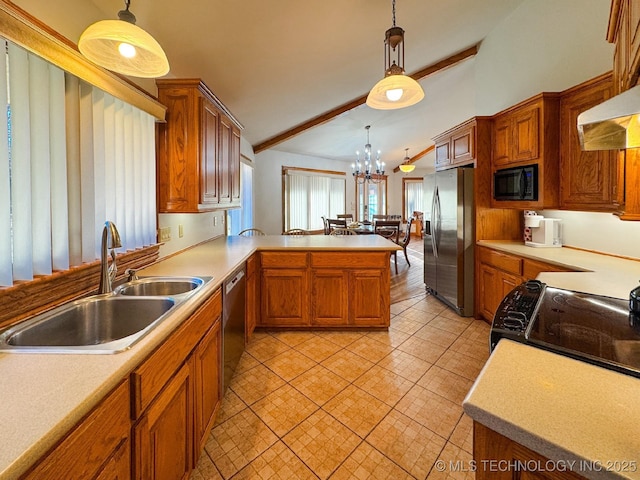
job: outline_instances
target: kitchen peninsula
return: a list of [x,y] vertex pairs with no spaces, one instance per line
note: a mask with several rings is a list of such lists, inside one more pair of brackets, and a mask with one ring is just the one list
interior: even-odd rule
[[[380,236],[321,236],[299,237],[279,236],[250,237],[224,237],[203,243],[183,252],[162,260],[140,271],[138,275],[214,276],[200,292],[181,303],[167,319],[130,349],[114,355],[0,354],[0,399],[4,407],[0,413],[3,447],[0,451],[0,479],[17,478],[26,472],[53,448],[112,391],[120,392],[139,365],[146,361],[187,322],[207,299],[215,297],[224,280],[237,268],[256,254],[277,253],[284,257],[289,254],[299,259],[301,253],[310,258],[317,254],[328,255],[320,258],[339,259],[347,270],[362,272],[373,268],[382,285],[387,285],[386,290],[378,292],[371,290],[368,276],[365,284],[368,303],[386,306],[386,312],[382,312],[378,328],[389,324],[389,297],[390,253],[400,247]],[[311,263],[308,268],[332,271],[332,266],[325,267]],[[366,259],[375,256],[375,267]],[[385,259],[384,265],[380,264],[380,257]],[[358,293],[357,287],[348,291]],[[137,394],[132,387],[131,396]],[[138,459],[131,458],[134,465]],[[135,421],[129,426],[134,429]]]

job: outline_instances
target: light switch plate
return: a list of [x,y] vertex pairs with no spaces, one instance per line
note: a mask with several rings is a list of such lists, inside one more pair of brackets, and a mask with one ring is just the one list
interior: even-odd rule
[[165,227],[160,229],[159,240],[161,242],[167,242],[171,240],[171,227]]

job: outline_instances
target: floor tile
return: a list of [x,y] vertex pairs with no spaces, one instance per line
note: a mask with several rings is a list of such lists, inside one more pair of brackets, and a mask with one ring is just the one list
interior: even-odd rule
[[434,317],[434,315],[412,307],[406,310],[399,314],[400,317],[420,323],[424,325],[430,322]]
[[319,408],[318,406],[293,387],[287,384],[281,387],[253,404],[250,408],[264,423],[280,437],[283,436],[299,424]]
[[378,365],[376,365],[357,379],[353,384],[381,401],[392,407],[412,388],[413,382],[397,374]]
[[406,334],[412,335],[423,327],[426,323],[407,318],[401,315],[398,315],[391,320],[390,329],[397,330]]
[[234,374],[235,377],[259,365],[261,363],[248,353],[244,351],[236,367]]
[[394,409],[380,423],[367,438],[366,442],[373,446],[387,457],[417,478],[425,479],[445,444],[445,440],[435,433]]
[[373,363],[347,350],[341,350],[321,363],[323,366],[347,381],[352,382],[357,378],[364,373],[374,365]]
[[448,442],[445,446],[440,455],[436,464],[427,478],[427,480],[475,480],[475,475],[472,461],[473,459],[471,454]]
[[410,337],[411,335],[405,333],[399,330],[393,329],[390,329],[382,331],[375,331],[369,332],[365,335],[368,337],[386,345],[396,348]]
[[321,365],[317,365],[306,372],[305,375],[300,376],[290,382],[290,384],[307,397],[320,406],[324,404],[341,391],[350,383]]
[[218,411],[214,425],[218,425],[222,423],[239,412],[248,407],[232,390],[228,389],[225,394]]
[[454,351],[448,350],[440,357],[436,363],[436,365],[473,381],[475,381],[485,362],[465,354],[459,353]]
[[461,336],[451,345],[450,350],[468,355],[484,362],[488,359],[490,354],[488,341],[482,342]]
[[479,342],[488,344],[489,340],[490,332],[490,325],[486,322],[482,320],[474,320],[464,331],[461,336],[468,339],[475,340]]
[[322,338],[342,347],[345,347],[364,335],[366,333],[362,331],[331,331],[322,333]]
[[430,326],[442,329],[458,335],[463,333],[469,326],[473,320],[462,317],[458,317],[455,319],[448,318],[440,315],[431,320],[429,323]]
[[326,412],[319,410],[283,438],[283,442],[321,479],[327,479],[333,472],[355,449],[361,443],[361,439],[354,433]]
[[309,331],[288,331],[286,330],[284,331],[271,332],[271,335],[275,338],[288,345],[292,347],[311,339],[317,335],[313,332]]
[[412,382],[417,382],[432,365],[432,364],[403,351],[398,349],[396,349],[380,361],[377,365],[401,376]]
[[285,381],[272,371],[262,365],[260,365],[244,373],[233,378],[230,383],[229,388],[244,402],[249,405],[260,399],[284,385]]
[[463,413],[461,405],[457,404],[426,389],[416,384],[395,406],[395,409],[429,429],[444,438],[448,438],[453,431]]
[[263,365],[268,368],[286,381],[289,381],[302,374],[317,364],[315,361],[293,349],[289,349],[264,362]]
[[344,348],[368,360],[373,363],[376,363],[393,351],[394,347],[386,345],[371,338],[365,335],[359,339]]
[[422,339],[414,335],[399,346],[398,349],[421,359],[432,364],[436,362],[445,352],[447,348]]
[[249,409],[245,409],[222,424],[213,429],[205,446],[206,451],[217,468],[225,479],[229,478],[244,467],[278,440],[277,436]]
[[467,414],[463,414],[449,439],[450,442],[471,454],[473,453],[473,420]]
[[324,336],[316,336],[295,346],[295,350],[305,355],[318,363],[324,360],[342,349],[341,346],[324,338]]
[[412,480],[415,478],[408,473],[366,442],[363,442],[345,461],[331,477],[331,480],[351,480],[355,479],[360,480],[370,479],[381,480]]
[[363,438],[372,430],[389,411],[391,407],[363,390],[353,385],[350,385],[323,406],[322,409],[348,427],[359,436]]
[[473,383],[471,380],[433,365],[417,383],[419,385],[451,401],[460,405],[470,389]]
[[263,362],[291,348],[290,346],[271,336],[270,334],[259,340],[250,343],[244,350],[260,362]]
[[190,476],[190,480],[222,480],[223,478],[211,460],[209,456],[205,450],[200,456],[197,463],[194,468]]
[[446,348],[449,348],[458,338],[458,334],[452,333],[427,324],[415,333],[414,336]]
[[279,441],[244,468],[232,479],[237,480],[253,480],[257,479],[284,480],[298,479],[303,480],[314,480],[318,478],[286,445]]

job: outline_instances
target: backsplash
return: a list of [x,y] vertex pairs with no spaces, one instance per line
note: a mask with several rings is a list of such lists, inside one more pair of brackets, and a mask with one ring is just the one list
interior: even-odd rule
[[[225,226],[226,210],[218,210],[220,211],[189,214],[178,214],[174,213],[158,215],[158,229],[160,233],[160,241],[164,243],[160,248],[160,258],[164,257],[185,249],[189,247],[207,240],[221,236],[225,234]],[[162,235],[170,235],[170,240],[163,240]]]

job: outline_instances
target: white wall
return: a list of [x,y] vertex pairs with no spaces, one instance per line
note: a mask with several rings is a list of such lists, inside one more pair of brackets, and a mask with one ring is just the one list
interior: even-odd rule
[[[220,210],[221,211],[189,214],[185,214],[171,213],[158,215],[158,229],[167,228],[171,228],[171,239],[160,246],[160,258],[182,250],[188,247],[225,234],[225,229],[226,211]],[[182,226],[183,237],[179,237],[180,226]]]

